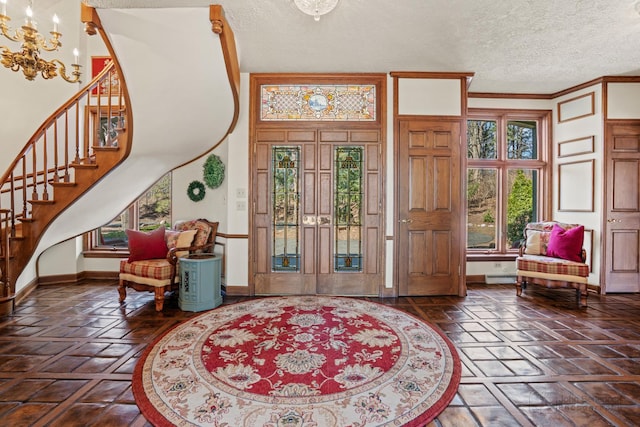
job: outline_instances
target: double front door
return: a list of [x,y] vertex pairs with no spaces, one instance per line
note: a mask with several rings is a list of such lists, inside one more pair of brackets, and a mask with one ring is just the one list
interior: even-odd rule
[[383,281],[384,240],[382,187],[383,181],[381,157],[382,149],[380,132],[375,130],[306,128],[257,130],[253,145],[252,170],[251,245],[252,273],[255,294],[309,294],[378,295]]

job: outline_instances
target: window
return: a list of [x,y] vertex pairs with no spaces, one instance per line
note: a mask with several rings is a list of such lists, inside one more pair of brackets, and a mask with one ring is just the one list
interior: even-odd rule
[[468,116],[467,127],[467,252],[472,253],[505,254],[518,250],[525,223],[544,219],[549,210],[548,156],[550,139],[549,134],[550,112],[529,111],[472,110]]
[[168,173],[159,180],[138,199],[111,221],[89,233],[86,249],[93,251],[128,251],[128,242],[125,230],[132,229],[143,231],[150,231],[162,226],[169,228],[171,224],[171,173]]

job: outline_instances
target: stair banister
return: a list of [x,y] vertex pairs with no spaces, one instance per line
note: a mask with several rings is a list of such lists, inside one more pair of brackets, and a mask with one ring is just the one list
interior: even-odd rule
[[[127,156],[130,151],[131,133],[120,125],[117,136],[113,140],[105,138],[104,144],[97,139],[99,125],[106,112],[109,125],[114,114],[119,115],[118,122],[130,126],[132,122],[130,109],[126,108],[129,98],[120,68],[108,38],[99,24],[95,10],[81,4],[81,18],[89,17],[95,20],[89,23],[84,19],[89,34],[95,34],[98,29],[113,60],[88,85],[73,96],[45,120],[38,128],[0,178],[0,295],[0,314],[11,312],[14,301],[16,280],[33,255],[37,245],[44,232],[55,218]],[[120,86],[116,92],[111,85],[116,75]],[[89,116],[95,107],[95,121],[91,123]],[[7,311],[7,301],[12,302],[12,307]],[[95,131],[89,131],[89,126],[94,126]],[[108,87],[106,93],[101,90]]]

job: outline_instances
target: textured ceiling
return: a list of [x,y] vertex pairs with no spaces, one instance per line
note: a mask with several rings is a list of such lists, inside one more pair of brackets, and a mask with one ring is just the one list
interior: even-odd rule
[[240,67],[243,72],[361,72],[424,71],[475,72],[470,89],[474,92],[554,93],[602,76],[640,75],[640,15],[636,10],[636,0],[340,0],[336,9],[318,22],[297,10],[292,0],[223,0],[213,1],[191,0],[87,0],[94,7],[136,8],[157,7],[203,7],[213,3],[222,4],[235,35],[240,57]]

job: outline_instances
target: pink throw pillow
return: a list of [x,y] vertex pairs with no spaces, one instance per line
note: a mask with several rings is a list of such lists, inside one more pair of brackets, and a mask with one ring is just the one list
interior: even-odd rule
[[584,226],[579,226],[566,230],[559,226],[554,224],[549,240],[547,251],[547,256],[549,256],[578,262],[582,262],[582,255],[581,257],[584,234]]
[[151,259],[165,258],[167,254],[168,250],[165,240],[165,228],[161,226],[161,227],[148,233],[132,230],[126,230],[130,255],[127,262],[130,262]]

